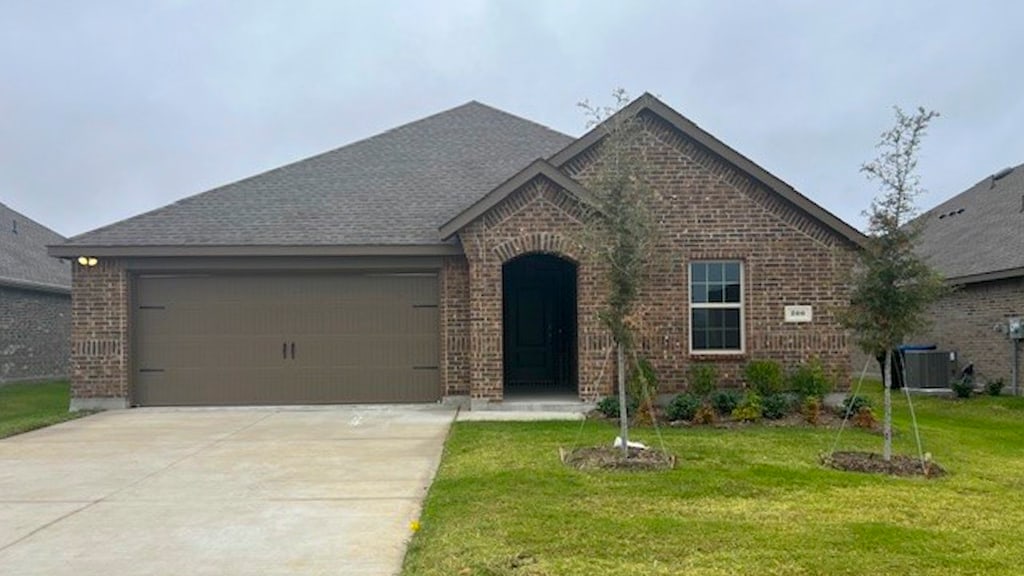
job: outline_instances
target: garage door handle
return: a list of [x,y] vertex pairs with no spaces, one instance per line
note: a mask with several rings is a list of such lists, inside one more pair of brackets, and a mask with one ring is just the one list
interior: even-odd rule
[[283,345],[282,351],[282,355],[283,359],[287,359],[288,358],[287,353],[287,342],[284,342]]
[[295,357],[295,342],[292,342],[291,345],[291,357],[294,361]]

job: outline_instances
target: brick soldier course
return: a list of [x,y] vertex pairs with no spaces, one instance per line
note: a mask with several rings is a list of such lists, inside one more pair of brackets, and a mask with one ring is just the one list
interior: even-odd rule
[[[300,202],[307,202],[302,186],[316,186],[309,172],[332,162],[330,179],[347,167],[341,160],[376,147],[417,157],[421,150],[407,148],[428,130],[433,138],[457,124],[454,136],[432,141],[431,163],[451,145],[450,170],[438,172],[405,190],[380,178],[364,187],[373,193],[331,196],[316,218],[346,218],[330,211],[361,206],[360,202],[388,203],[393,192],[402,212],[422,212],[411,233],[401,230],[403,219],[390,219],[394,240],[359,231],[364,222],[341,222],[318,238],[255,239],[240,247],[237,236],[214,241],[188,231],[205,227],[204,197],[223,199],[210,212],[235,198],[233,187],[251,185],[244,181],[149,214],[85,235],[52,250],[59,255],[93,252],[101,257],[101,266],[75,270],[73,388],[81,404],[132,401],[131,305],[133,269],[160,258],[212,269],[214,258],[231,258],[233,269],[271,258],[300,262],[343,262],[367,256],[382,260],[431,256],[438,276],[439,395],[483,402],[504,400],[503,266],[519,256],[549,254],[574,265],[576,276],[576,386],[578,398],[591,401],[612,391],[611,338],[598,319],[605,298],[604,273],[578,241],[588,220],[587,185],[603,158],[599,128],[576,140],[474,103],[253,179],[252,194],[267,194],[271,180],[302,170],[304,178],[279,184]],[[715,362],[726,384],[738,385],[742,366],[752,358],[773,358],[789,366],[817,357],[845,384],[850,362],[850,342],[835,317],[849,297],[843,279],[863,238],[858,232],[648,94],[618,113],[640,115],[644,128],[642,145],[646,171],[656,196],[661,258],[639,301],[642,353],[652,362],[665,391],[684,390],[686,370],[694,362]],[[742,268],[742,350],[709,354],[690,352],[690,265],[693,261],[740,261]],[[449,198],[446,191],[466,185],[468,175],[491,165],[486,157],[475,164],[459,155],[485,152],[451,140],[489,138],[503,127],[535,140],[534,150],[512,150],[505,159],[493,158],[494,173],[485,186],[467,187],[459,198]],[[811,322],[785,322],[784,310],[789,305],[811,306]],[[167,234],[159,243],[142,243],[138,230],[149,229],[148,238]],[[506,138],[487,146],[511,146]],[[471,114],[477,124],[463,127]],[[268,200],[266,210],[280,209]],[[290,252],[280,246],[294,241]],[[437,193],[421,190],[437,185]]]

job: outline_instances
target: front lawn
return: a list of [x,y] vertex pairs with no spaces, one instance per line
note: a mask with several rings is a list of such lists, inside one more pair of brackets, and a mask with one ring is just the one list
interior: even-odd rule
[[34,384],[14,384],[0,387],[0,438],[6,437],[76,418],[85,415],[85,413],[69,413],[69,385],[65,380]]
[[[1024,399],[979,397],[966,401],[914,398],[925,447],[950,474],[942,479],[896,478],[822,469],[817,458],[833,444],[835,429],[748,427],[731,431],[705,428],[663,430],[665,444],[680,458],[676,470],[657,473],[614,472],[582,473],[563,467],[557,457],[558,446],[571,447],[577,438],[580,423],[456,423],[446,446],[443,462],[425,504],[420,529],[411,542],[404,569],[405,576],[445,575],[860,574],[1019,574],[1024,557],[1019,531],[1024,524]],[[916,453],[904,399],[897,397],[895,446],[898,452]],[[881,436],[847,429],[838,450],[881,450]],[[586,422],[579,444],[609,443],[617,431],[608,423]],[[658,443],[651,430],[638,430],[634,436],[653,445]]]

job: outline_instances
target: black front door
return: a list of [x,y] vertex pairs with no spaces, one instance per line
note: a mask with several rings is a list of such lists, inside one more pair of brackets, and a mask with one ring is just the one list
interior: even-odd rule
[[575,392],[576,278],[575,265],[557,257],[546,255],[527,255],[506,263],[503,270],[504,310],[504,365],[506,394],[526,393],[533,394]]

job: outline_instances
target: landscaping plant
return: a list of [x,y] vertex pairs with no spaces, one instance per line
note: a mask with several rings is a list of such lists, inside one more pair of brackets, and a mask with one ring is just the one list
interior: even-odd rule
[[726,389],[718,390],[711,396],[711,404],[719,415],[730,415],[742,401],[742,394],[736,390]]
[[[630,100],[624,89],[613,90],[614,106],[598,107],[584,101],[579,104],[588,118],[588,127],[595,127],[603,132],[600,145],[601,159],[594,174],[585,184],[593,196],[594,205],[581,239],[588,252],[596,257],[606,275],[609,294],[599,316],[612,335],[616,351],[622,451],[624,457],[628,456],[627,443],[629,434],[626,383],[626,358],[634,358],[635,307],[639,292],[649,275],[649,269],[654,261],[658,227],[653,214],[654,191],[646,182],[646,164],[635,145],[644,134],[642,120],[636,116],[616,115]],[[642,370],[638,370],[640,377],[644,377]]]
[[822,404],[821,399],[815,396],[807,396],[804,400],[801,406],[801,414],[805,422],[811,425],[816,426],[820,424],[821,420]]
[[765,419],[775,420],[782,419],[790,412],[792,404],[790,397],[783,393],[777,393],[768,395],[763,398],[762,413]]
[[1005,384],[1002,378],[999,378],[990,380],[986,381],[985,389],[986,393],[991,396],[1000,396],[1005,385]]
[[951,387],[957,397],[964,399],[969,398],[972,394],[974,390],[973,376],[966,374],[953,380],[951,384]]
[[767,396],[781,392],[783,387],[783,371],[781,365],[776,361],[770,360],[754,360],[749,362],[746,366],[744,372],[744,376],[748,385],[761,396]]
[[873,200],[867,213],[869,225],[867,239],[851,278],[852,291],[850,307],[842,317],[843,323],[854,331],[857,344],[879,361],[884,381],[883,459],[891,460],[892,447],[891,400],[892,377],[890,369],[892,351],[909,335],[925,325],[924,311],[941,294],[943,287],[941,277],[929,267],[915,251],[915,244],[924,223],[919,219],[913,220],[916,213],[915,198],[924,192],[916,172],[918,152],[929,125],[939,113],[921,108],[911,115],[895,106],[896,124],[882,134],[878,146],[880,156],[860,167],[869,179],[879,182],[881,194]]
[[654,402],[657,394],[658,384],[656,373],[647,358],[638,356],[628,388],[627,395],[638,400],[635,407],[628,407],[629,412],[635,415],[634,420],[637,425],[651,425],[656,417]]
[[737,407],[732,411],[732,416],[735,420],[743,422],[754,422],[759,420],[762,416],[763,405],[761,396],[754,392],[749,392]]
[[820,361],[816,358],[800,365],[791,372],[788,379],[788,389],[798,394],[804,398],[813,397],[820,398],[832,390],[833,386]]
[[688,371],[689,391],[702,397],[706,397],[712,394],[718,386],[718,376],[717,369],[714,364],[706,363],[694,363],[689,366]]
[[703,404],[701,398],[694,394],[690,393],[677,394],[670,402],[665,409],[666,417],[671,421],[692,421]]

